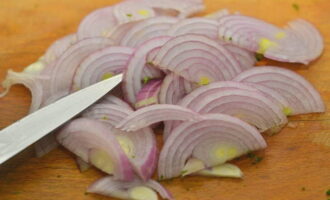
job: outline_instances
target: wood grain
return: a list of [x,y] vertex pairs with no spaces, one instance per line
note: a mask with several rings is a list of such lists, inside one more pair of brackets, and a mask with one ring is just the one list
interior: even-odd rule
[[[254,166],[247,157],[236,162],[244,172],[245,177],[241,180],[193,177],[162,182],[178,200],[311,200],[327,200],[326,190],[330,189],[330,114],[327,110],[326,114],[297,116],[289,120],[297,124],[297,128],[286,128],[278,135],[266,138],[269,146],[265,151],[259,153],[264,157],[263,161]],[[42,0],[0,0],[0,79],[2,80],[9,68],[18,71],[41,56],[48,46],[55,40],[60,37],[75,31],[80,20],[91,11],[97,8],[112,4],[119,1],[113,0]],[[70,153],[60,147],[42,158],[33,158],[6,174],[0,177],[0,200],[31,200],[42,199],[53,200],[57,199],[66,200],[78,199],[89,200],[112,199],[97,195],[85,194],[86,186],[104,174],[93,169],[81,174],[77,169]],[[323,56],[308,67],[299,65],[269,62],[297,71],[313,83],[321,93],[328,107],[330,107],[330,11],[330,0],[324,0],[222,0],[206,0],[207,13],[222,8],[228,8],[233,11],[239,11],[244,14],[258,17],[279,25],[284,25],[287,21],[300,17],[307,19],[313,23],[319,28],[325,39],[326,48]],[[8,125],[27,114],[30,101],[30,93],[21,86],[15,86],[6,98],[0,99],[0,129]],[[292,6],[294,2],[301,8],[297,12]]]

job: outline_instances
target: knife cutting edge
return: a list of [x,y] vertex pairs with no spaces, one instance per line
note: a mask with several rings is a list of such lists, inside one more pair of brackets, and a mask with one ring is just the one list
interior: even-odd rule
[[78,91],[59,100],[27,116],[0,131],[0,165],[26,148],[40,139],[66,122],[87,108],[98,100],[119,84],[122,79],[122,74],[120,74],[97,83],[88,87]]

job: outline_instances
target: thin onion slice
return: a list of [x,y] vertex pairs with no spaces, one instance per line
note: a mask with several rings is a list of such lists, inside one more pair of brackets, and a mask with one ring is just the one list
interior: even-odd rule
[[93,38],[89,39],[85,39],[80,41],[73,45],[62,54],[53,67],[49,73],[51,75],[50,86],[50,91],[52,95],[56,95],[60,93],[65,93],[65,92],[69,93],[72,87],[73,78],[77,69],[83,60],[90,54],[96,51],[104,48],[113,44],[112,40],[105,38]]
[[271,128],[280,127],[287,123],[287,118],[280,107],[266,96],[255,88],[247,86],[243,83],[233,82],[227,81],[229,82],[216,82],[204,87],[200,87],[189,94],[178,104],[202,114],[209,113],[221,113],[234,116],[255,126],[262,132],[263,132]]
[[88,15],[82,20],[80,24],[77,32],[78,40],[86,39],[86,38],[107,36],[108,34],[112,29],[112,28],[118,24],[118,22],[114,16],[113,11],[113,7],[111,6],[109,7],[101,8],[94,11]]
[[228,163],[227,163],[207,169],[202,170],[198,172],[197,171],[197,175],[215,177],[222,177],[237,178],[241,178],[243,177],[243,173],[240,169],[240,168],[235,165]]
[[159,102],[162,104],[177,104],[186,94],[186,92],[184,86],[184,82],[185,80],[181,77],[178,76],[173,73],[169,73],[164,79],[161,86],[159,96]]
[[187,34],[198,34],[206,36],[212,39],[217,39],[218,37],[218,24],[215,20],[204,18],[200,18],[196,17],[194,18],[190,18],[182,20],[171,27],[168,31],[168,35],[173,36],[177,36]]
[[289,22],[289,26],[283,29],[254,18],[241,15],[227,15],[219,19],[219,36],[223,39],[241,47],[262,54],[266,57],[272,59],[285,62],[295,62],[307,64],[318,57],[319,57],[323,50],[324,46],[322,37],[313,25],[306,21],[301,19]]
[[53,43],[47,50],[43,58],[43,61],[45,61],[45,63],[49,64],[53,62],[57,59],[71,46],[75,43],[77,42],[77,38],[76,34],[70,34],[68,35],[63,37]]
[[[58,141],[65,147],[78,156],[86,162],[92,162],[92,164],[107,173],[113,174],[116,179],[120,180],[124,180],[128,181],[133,179],[133,174],[132,167],[125,153],[118,142],[116,138],[112,133],[111,129],[108,129],[108,127],[102,123],[95,120],[90,119],[80,118],[72,121],[68,124],[61,130],[57,136]],[[94,158],[101,157],[107,159],[97,160],[93,161]]]
[[137,103],[135,104],[135,108],[139,109],[140,108],[151,105],[158,104],[159,102],[159,95],[160,89],[162,82],[162,80],[156,79],[155,80],[151,80],[146,83],[144,87],[141,89],[137,95],[136,100],[137,98]]
[[205,16],[205,18],[216,20],[218,20],[224,16],[228,15],[229,14],[230,14],[228,10],[227,9],[223,9],[212,13]]
[[240,67],[243,71],[251,68],[255,65],[256,61],[255,54],[247,50],[241,48],[237,46],[233,45],[229,43],[224,43],[223,45],[231,52],[239,63],[240,65]]
[[0,98],[6,95],[9,91],[12,86],[16,84],[21,84],[28,88],[31,92],[32,100],[30,107],[29,113],[31,113],[39,109],[41,106],[43,100],[43,96],[44,90],[41,81],[46,78],[43,78],[42,76],[31,74],[24,72],[18,73],[11,70],[8,70],[7,75],[5,79],[2,83],[2,87],[6,90],[4,92],[0,94]]
[[115,41],[116,46],[117,45],[120,45],[122,39],[131,29],[133,27],[138,23],[140,22],[138,21],[133,21],[131,22],[126,23],[122,24],[119,24],[113,28],[110,32],[107,33],[109,38],[110,38]]
[[110,78],[115,75],[123,72],[126,68],[126,66],[130,58],[134,51],[132,48],[119,46],[113,46],[111,47],[105,48],[95,52],[86,57],[83,61],[79,66],[76,72],[74,77],[73,90],[74,91],[84,88],[97,82]]
[[[141,80],[143,80],[142,73],[147,63],[146,58],[149,52],[156,48],[161,46],[165,43],[171,38],[167,37],[156,37],[146,42],[136,49],[136,50],[129,62],[127,66],[127,69],[124,74],[123,81],[123,90],[126,100],[132,104],[136,104],[136,97],[137,93],[141,90],[142,86]],[[148,78],[152,78],[154,77],[150,77]]]
[[171,71],[181,76],[190,81],[198,83],[201,85],[205,85],[211,82],[219,80],[230,80],[242,71],[239,64],[233,55],[225,48],[216,41],[205,36],[194,34],[186,34],[174,38],[170,40],[161,48],[156,57],[156,58],[150,61],[156,66],[162,69]]
[[156,17],[144,20],[140,22],[135,25],[125,34],[121,40],[120,44],[123,46],[136,47],[140,46],[143,43],[153,38],[161,36],[167,36],[166,31],[174,24],[179,20],[177,19],[172,17],[160,16],[161,17]]
[[173,0],[142,0],[145,2],[150,6],[156,11],[158,11],[158,13],[169,14],[167,13],[171,14],[173,13],[179,18],[186,18],[192,15],[204,10],[205,6],[202,0],[179,0],[181,1]]
[[153,9],[143,1],[139,0],[135,0],[137,1],[124,1],[118,4],[114,5],[113,9],[113,13],[119,24],[121,24],[129,22],[141,20],[154,17],[155,13]]
[[151,177],[154,172],[156,166],[157,158],[157,150],[155,137],[152,130],[150,128],[146,128],[136,132],[123,132],[113,128],[116,126],[127,117],[133,113],[132,109],[127,109],[119,105],[111,104],[106,104],[97,104],[91,107],[82,114],[83,117],[94,119],[102,122],[108,125],[113,130],[113,134],[116,136],[129,159],[133,167],[133,169],[139,176],[143,180],[147,180]]
[[248,70],[238,75],[233,81],[250,82],[265,86],[273,89],[280,93],[289,103],[289,107],[285,109],[287,115],[293,115],[311,113],[316,113],[325,112],[325,105],[318,91],[304,78],[293,71],[277,67],[267,66],[259,67]]
[[197,122],[185,122],[174,129],[172,133],[166,141],[160,155],[158,166],[158,175],[160,179],[167,179],[179,176],[182,172],[187,160],[191,157],[194,157],[202,161],[208,168],[217,165],[222,164],[231,159],[238,157],[251,151],[262,149],[266,147],[266,142],[257,130],[248,124],[234,117],[221,114],[209,114],[202,117],[204,118]]
[[113,197],[121,199],[147,200],[158,200],[157,196],[153,191],[158,192],[163,199],[174,200],[170,192],[168,191],[161,185],[157,182],[153,180],[149,180],[145,182],[141,181],[137,179],[129,182],[121,181],[116,180],[112,177],[107,176],[100,179],[93,183],[87,190],[87,192],[101,194],[106,196]]
[[199,119],[199,115],[191,110],[180,106],[167,104],[158,104],[142,108],[132,113],[115,127],[125,131],[135,131],[148,126],[155,123],[163,121],[176,120],[190,121]]
[[113,95],[107,95],[103,97],[98,103],[103,104],[114,104],[122,107],[129,110],[132,110],[131,106],[120,98],[117,97]]

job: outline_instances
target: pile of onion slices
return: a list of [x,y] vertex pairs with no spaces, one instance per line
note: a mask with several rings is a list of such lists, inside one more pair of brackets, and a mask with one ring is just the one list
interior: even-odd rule
[[[126,0],[118,4],[96,10],[83,19],[76,33],[68,35],[54,42],[40,59],[27,67],[20,73],[10,70],[2,85],[6,90],[0,97],[4,96],[13,84],[23,84],[32,92],[32,99],[30,113],[50,104],[65,96],[120,73],[124,74],[121,85],[62,127],[59,131],[44,138],[35,144],[37,156],[42,156],[61,144],[75,155],[80,170],[85,171],[93,166],[108,175],[89,186],[88,192],[96,193],[121,199],[144,200],[156,200],[160,196],[164,199],[175,199],[160,183],[152,179],[157,171],[158,180],[162,180],[191,175],[240,178],[244,175],[240,169],[229,161],[251,152],[266,148],[267,144],[262,134],[276,134],[288,123],[288,116],[301,114],[325,112],[325,106],[318,91],[302,76],[290,70],[274,66],[255,66],[257,61],[254,55],[263,56],[276,61],[307,64],[319,57],[324,47],[322,36],[312,24],[302,19],[291,21],[286,27],[282,28],[254,18],[222,10],[203,17],[190,17],[205,9],[202,0]],[[162,132],[163,146],[157,146],[154,129],[164,127]]]

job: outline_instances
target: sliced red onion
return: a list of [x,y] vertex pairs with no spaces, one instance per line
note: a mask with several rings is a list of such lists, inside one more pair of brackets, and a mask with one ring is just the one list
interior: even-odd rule
[[145,69],[146,62],[147,64],[146,58],[149,52],[154,49],[163,45],[171,38],[168,37],[157,37],[146,42],[139,47],[138,47],[130,60],[128,64],[127,69],[124,74],[123,81],[123,91],[125,95],[127,101],[128,101],[133,104],[137,103],[136,102],[136,97],[137,93],[141,90],[142,86],[141,80],[143,80],[142,74],[144,67]]
[[183,84],[184,80],[184,79],[178,76],[173,73],[171,73],[167,75],[163,81],[160,89],[159,98],[159,102],[162,104],[177,104],[186,94],[186,92]]
[[87,190],[90,193],[95,193],[111,197],[122,199],[148,200],[157,200],[157,194],[151,191],[157,191],[163,199],[174,200],[170,192],[168,191],[161,185],[157,182],[153,180],[149,180],[145,182],[136,179],[132,181],[128,182],[115,180],[113,177],[108,176],[100,179],[93,183]]
[[217,42],[205,36],[194,34],[188,34],[176,37],[167,42],[160,50],[155,59],[151,61],[154,65],[159,67],[162,69],[171,71],[181,76],[190,81],[198,83],[201,85],[205,85],[211,82],[219,80],[230,80],[242,71],[239,64],[231,53]]
[[113,44],[112,40],[105,38],[92,38],[90,39],[85,39],[80,41],[73,45],[68,49],[62,55],[57,61],[55,65],[49,73],[51,74],[50,87],[51,95],[55,95],[64,91],[69,93],[72,87],[73,78],[77,69],[81,63],[87,56],[96,51],[104,48]]
[[240,156],[248,152],[266,148],[266,142],[260,134],[257,129],[238,119],[227,115],[219,114],[209,114],[203,116],[204,118],[197,122],[185,122],[174,129],[172,133],[166,141],[160,155],[158,166],[158,175],[160,179],[167,179],[179,176],[182,172],[187,160],[191,157],[194,157],[202,161],[207,167],[211,167],[217,165],[225,163],[227,161]]
[[239,47],[228,43],[224,43],[223,45],[231,52],[239,63],[240,65],[240,67],[243,71],[249,69],[255,65],[256,61],[255,54],[247,50],[243,49]]
[[43,92],[44,90],[42,85],[41,84],[42,79],[46,78],[38,75],[36,75],[25,72],[18,73],[11,70],[8,70],[7,75],[4,81],[2,82],[2,86],[5,90],[4,92],[0,94],[0,98],[6,95],[9,91],[12,86],[16,84],[21,84],[28,88],[31,92],[32,100],[30,107],[29,113],[31,113],[35,111],[40,108],[41,105],[43,100]]
[[324,46],[322,37],[315,27],[308,22],[301,19],[289,22],[289,26],[284,29],[279,28],[275,26],[254,18],[240,15],[226,15],[219,20],[219,36],[223,38],[223,39],[241,47],[262,54],[268,58],[280,61],[289,62],[295,62],[307,64],[311,61],[319,57],[323,50]]
[[255,88],[247,86],[243,83],[231,82],[216,82],[206,86],[198,88],[183,98],[179,105],[189,108],[201,114],[208,113],[221,113],[231,115],[239,118],[257,127],[262,132],[275,127],[281,127],[287,123],[287,119],[282,110],[277,104]]
[[110,38],[115,41],[115,44],[120,45],[122,39],[132,28],[133,27],[138,23],[140,22],[138,21],[132,21],[134,22],[123,23],[125,24],[120,24],[115,27],[108,33],[109,37]]
[[159,102],[159,93],[162,82],[162,80],[156,79],[155,80],[151,80],[146,83],[144,87],[140,90],[136,98],[137,102],[134,107],[138,109],[149,105],[158,104]]
[[202,170],[198,172],[197,171],[197,175],[215,177],[221,177],[238,178],[242,178],[243,176],[243,172],[235,165],[227,163],[220,165],[210,168]]
[[276,90],[269,87],[267,87],[263,85],[255,83],[249,82],[244,82],[244,84],[255,88],[259,90],[259,91],[263,93],[263,95],[264,95],[275,103],[276,103],[276,105],[284,110],[288,108],[289,108],[289,103],[281,94],[281,93]]
[[[161,14],[175,14],[176,17],[181,18],[185,18],[204,10],[205,6],[202,0],[179,0],[181,1],[173,0],[142,0],[145,2]],[[161,12],[158,11],[163,11]]]
[[115,46],[102,49],[91,54],[82,61],[77,70],[74,77],[73,90],[75,91],[84,88],[102,80],[109,78],[124,71],[129,60],[134,51],[132,48],[127,47]]
[[81,22],[78,29],[77,34],[79,40],[86,39],[86,38],[99,37],[103,36],[104,37],[108,36],[109,33],[118,23],[113,13],[113,7],[111,6],[109,7],[101,8],[94,11],[85,17]]
[[168,31],[168,35],[173,36],[177,36],[187,34],[198,34],[206,36],[212,39],[217,39],[218,37],[218,24],[215,20],[204,18],[198,17],[200,18],[196,17],[194,18],[190,18],[182,20],[171,27]]
[[102,123],[91,119],[81,118],[72,121],[68,124],[61,130],[57,136],[58,141],[65,147],[78,156],[86,162],[91,162],[95,166],[107,173],[113,174],[116,179],[120,180],[124,180],[128,181],[133,179],[133,174],[132,167],[125,153],[121,147],[111,129]]
[[289,108],[288,106],[284,112],[288,115],[292,115],[310,113],[314,113],[325,112],[325,106],[323,101],[318,91],[304,78],[293,71],[277,67],[266,66],[264,67],[259,67],[248,70],[238,75],[234,80],[244,82],[250,82],[265,86],[273,89],[280,93],[289,103]]
[[126,118],[134,112],[130,109],[126,109],[120,105],[110,104],[96,104],[85,111],[82,115],[85,117],[95,119],[103,122],[110,126],[113,132],[119,141],[121,145],[128,157],[132,165],[134,170],[143,180],[147,180],[151,177],[154,172],[156,166],[157,158],[157,149],[155,137],[152,130],[150,128],[146,128],[136,132],[123,132],[113,128]]
[[91,165],[83,160],[79,157],[76,157],[76,162],[78,167],[80,171],[80,172],[84,172],[88,170],[91,166]]
[[205,164],[201,160],[194,158],[190,158],[186,163],[182,171],[181,176],[194,175],[206,176],[217,177],[223,177],[238,178],[242,178],[243,174],[241,170],[236,166],[232,164],[227,163],[218,165],[213,167],[206,168]]
[[119,123],[116,127],[122,130],[127,131],[135,131],[147,127],[152,124],[159,122],[173,120],[191,121],[199,119],[199,115],[191,110],[180,106],[168,104],[156,104],[158,105],[153,105],[142,108],[134,112],[127,117]]
[[160,17],[156,17],[144,20],[138,23],[131,28],[129,32],[128,31],[122,39],[120,44],[123,46],[137,47],[139,46],[143,43],[153,38],[161,36],[167,36],[166,31],[174,24],[178,21],[178,19],[171,17],[162,16]]
[[139,0],[136,0],[132,1],[124,1],[118,4],[114,5],[113,9],[113,13],[119,24],[135,21],[141,20],[154,17],[155,13],[153,9],[143,1]]
[[121,99],[115,96],[111,95],[107,95],[101,99],[100,103],[105,104],[114,104],[122,107],[129,110],[133,110],[132,109],[129,104],[125,102]]
[[54,62],[57,59],[71,46],[75,43],[77,42],[77,38],[76,34],[70,34],[68,35],[63,37],[53,43],[47,50],[43,58],[44,61],[49,64],[50,63]]
[[212,13],[205,16],[205,18],[216,20],[218,20],[224,16],[228,15],[229,13],[230,12],[226,9],[223,9]]
[[34,144],[34,146],[35,152],[37,157],[42,157],[47,154],[53,150],[57,147],[59,146],[58,141],[57,143],[56,137],[54,133],[51,133],[49,134],[38,141]]

